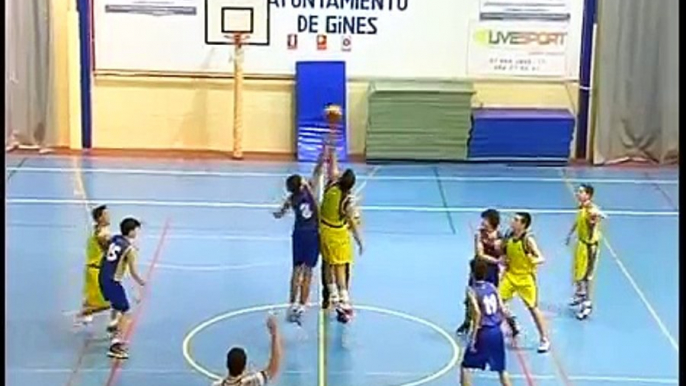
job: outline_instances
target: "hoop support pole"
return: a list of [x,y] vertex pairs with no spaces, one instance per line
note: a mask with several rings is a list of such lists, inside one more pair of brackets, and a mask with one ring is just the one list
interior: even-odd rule
[[233,133],[233,158],[238,159],[243,159],[243,106],[242,99],[244,74],[243,71],[243,46],[242,41],[243,37],[239,34],[234,35],[234,100]]

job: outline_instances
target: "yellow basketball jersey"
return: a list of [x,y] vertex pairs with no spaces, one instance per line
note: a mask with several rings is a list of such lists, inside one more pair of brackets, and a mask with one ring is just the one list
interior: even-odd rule
[[536,266],[533,262],[530,256],[528,256],[527,249],[525,246],[525,241],[527,236],[526,234],[521,237],[522,238],[516,239],[512,237],[506,240],[506,253],[507,273],[514,275],[533,275],[536,271]]
[[576,228],[579,241],[589,244],[590,243],[597,243],[600,238],[600,221],[596,222],[595,226],[592,226],[591,219],[591,211],[596,210],[595,207],[587,206],[579,209],[576,219]]
[[105,228],[100,228],[100,229],[96,227],[88,239],[87,242],[86,261],[86,265],[96,267],[94,266],[99,266],[105,252],[102,247],[99,241],[99,236],[104,233],[108,233],[108,230]]
[[333,228],[344,228],[346,224],[346,220],[343,216],[341,208],[343,198],[343,193],[337,185],[332,185],[325,190],[319,212],[320,222],[324,225]]

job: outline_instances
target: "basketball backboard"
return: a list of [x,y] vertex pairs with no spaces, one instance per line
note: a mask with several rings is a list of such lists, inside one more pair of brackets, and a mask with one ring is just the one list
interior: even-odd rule
[[229,45],[234,44],[230,36],[237,33],[248,34],[249,38],[242,44],[247,45],[268,46],[270,42],[270,23],[269,0],[205,0],[205,43],[209,45]]

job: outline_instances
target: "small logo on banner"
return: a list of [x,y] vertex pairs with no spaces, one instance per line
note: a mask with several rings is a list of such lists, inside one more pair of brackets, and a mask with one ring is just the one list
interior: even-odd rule
[[317,35],[317,50],[327,50],[327,36],[325,35]]
[[344,36],[342,39],[341,46],[341,50],[345,52],[350,52],[351,50],[351,37],[349,36]]
[[298,35],[296,34],[288,34],[287,41],[287,46],[289,50],[296,50],[298,47]]

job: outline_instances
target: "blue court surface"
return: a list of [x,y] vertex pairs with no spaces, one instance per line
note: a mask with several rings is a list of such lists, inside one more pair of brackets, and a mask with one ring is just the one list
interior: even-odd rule
[[[317,307],[309,310],[302,329],[281,322],[285,345],[285,364],[276,384],[286,386],[438,386],[457,385],[458,340],[453,332],[463,315],[463,295],[472,248],[472,228],[479,223],[479,211],[493,206],[503,210],[528,209],[534,214],[533,228],[547,261],[540,271],[540,299],[549,320],[553,349],[549,354],[536,354],[536,331],[518,299],[513,305],[526,330],[517,349],[508,350],[508,366],[516,385],[639,386],[678,384],[678,169],[539,168],[484,165],[423,165],[355,166],[361,190],[366,253],[355,261],[351,295],[359,310],[354,322],[345,327],[332,320],[320,320]],[[294,171],[310,174],[312,164],[203,161],[11,156],[8,160],[7,227],[7,365],[9,385],[94,386],[191,386],[209,385],[213,373],[223,375],[225,353],[232,344],[246,346],[253,369],[265,365],[268,353],[268,337],[264,322],[267,313],[286,303],[290,268],[290,219],[276,220],[270,214],[283,194],[283,178]],[[125,215],[135,215],[145,222],[140,242],[142,273],[153,267],[147,294],[135,312],[135,329],[131,338],[131,358],[119,367],[106,358],[105,316],[83,331],[72,329],[72,317],[80,302],[86,237],[89,227],[86,201],[109,204],[114,225]],[[605,236],[597,278],[595,312],[588,321],[578,322],[566,305],[571,294],[571,253],[563,242],[574,217],[575,202],[569,188],[583,181],[596,186],[596,202],[606,211]],[[475,375],[474,385],[496,385],[497,379],[488,373]],[[319,297],[319,285],[313,288],[313,300]]]

